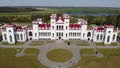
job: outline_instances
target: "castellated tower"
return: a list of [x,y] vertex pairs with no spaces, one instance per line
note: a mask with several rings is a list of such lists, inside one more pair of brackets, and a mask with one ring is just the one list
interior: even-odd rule
[[57,16],[56,14],[52,14],[50,17],[51,29],[51,39],[54,40],[56,35],[56,31],[55,33],[56,29],[55,25]]
[[7,23],[6,30],[6,34],[8,42],[8,43],[13,44],[15,44],[16,40],[15,35],[15,25],[11,23],[9,23],[8,25]]
[[39,27],[39,23],[40,22],[36,21],[31,22],[33,23],[33,39],[39,39],[39,31],[38,33]]
[[115,27],[110,24],[106,24],[105,27],[105,29],[104,40],[104,44],[111,44],[113,35],[113,28]]
[[64,20],[64,24],[63,29],[65,30],[64,35],[65,40],[68,40],[69,38],[69,30],[70,18],[68,14],[63,14],[63,16],[62,16]]
[[78,20],[78,24],[81,24],[81,39],[83,39],[83,40],[88,38],[86,38],[87,36],[87,21],[86,21],[82,19],[83,20]]

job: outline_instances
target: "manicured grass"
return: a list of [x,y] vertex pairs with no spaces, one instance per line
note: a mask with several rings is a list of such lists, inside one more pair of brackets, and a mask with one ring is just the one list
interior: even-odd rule
[[73,43],[73,41],[71,40],[66,40],[63,42],[67,43],[70,42],[68,43]]
[[72,53],[70,51],[63,49],[56,49],[49,51],[47,54],[47,58],[50,60],[57,62],[64,62],[70,60],[72,57]]
[[[97,44],[95,45],[102,46],[106,46],[104,43],[100,42],[94,44]],[[110,43],[112,44],[108,44],[108,46],[115,46],[119,45],[115,42]]]
[[84,41],[85,40],[82,40],[74,42],[77,44],[75,45],[82,46],[88,46],[89,45],[88,42]]
[[[16,54],[18,49],[14,49],[8,48],[10,49],[6,48],[7,49],[3,48],[0,48],[0,68],[49,68],[45,66],[40,63],[39,62],[37,58],[37,56],[27,56],[19,57],[15,57],[15,53]],[[19,50],[21,50],[20,48]]]
[[27,48],[25,51],[26,54],[38,54],[39,53],[39,49],[31,48]]
[[83,54],[91,54],[95,53],[93,49],[80,49],[80,53]]
[[77,67],[84,68],[120,68],[120,49],[98,49],[98,52],[103,53],[105,56],[102,58],[98,58],[94,56],[82,56],[81,59],[78,64],[75,65],[70,68],[79,68]]
[[42,45],[43,43],[43,41],[33,41],[29,44],[32,45]]
[[14,44],[10,44],[7,42],[2,42],[2,45],[23,45],[25,43],[23,42],[18,42]]
[[106,58],[110,58],[112,56],[120,56],[120,49],[119,48],[117,49],[98,49],[98,52],[103,54]]
[[104,43],[100,42],[98,42],[94,44],[97,44],[95,45],[101,46],[105,46]]
[[47,43],[54,43],[56,41],[52,40],[48,40],[48,41],[45,42]]

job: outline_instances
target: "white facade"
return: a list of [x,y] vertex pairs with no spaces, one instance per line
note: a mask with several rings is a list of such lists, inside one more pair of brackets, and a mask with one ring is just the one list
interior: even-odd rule
[[13,44],[17,42],[23,42],[28,40],[26,39],[44,39],[57,40],[61,39],[66,40],[74,39],[79,40],[90,40],[94,42],[103,42],[105,44],[111,44],[112,42],[116,42],[117,37],[118,29],[115,29],[113,25],[107,24],[103,26],[99,26],[88,28],[87,27],[87,21],[86,21],[82,19],[78,19],[78,23],[70,23],[70,18],[68,14],[63,14],[62,17],[57,17],[57,15],[56,14],[52,14],[50,17],[50,23],[44,23],[43,24],[42,19],[38,18],[38,19],[33,21],[32,23],[33,23],[32,27],[19,26],[13,25],[15,24],[10,23],[2,27],[2,33],[3,41],[5,41],[11,44]]

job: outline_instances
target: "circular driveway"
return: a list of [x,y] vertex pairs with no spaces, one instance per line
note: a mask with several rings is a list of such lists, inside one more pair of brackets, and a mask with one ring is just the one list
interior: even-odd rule
[[[78,63],[81,57],[80,58],[79,48],[75,48],[70,46],[65,45],[65,43],[64,42],[59,40],[59,41],[54,44],[50,45],[48,45],[38,48],[40,49],[40,53],[38,55],[38,59],[40,62],[41,63],[44,65],[45,65],[51,68],[55,68],[58,67],[63,68],[67,68],[72,66]],[[58,48],[65,49],[71,52],[73,56],[72,59],[69,60],[65,62],[56,62],[52,61],[47,58],[47,53],[52,50],[56,49],[60,49]],[[49,47],[48,48],[48,46],[49,46]]]

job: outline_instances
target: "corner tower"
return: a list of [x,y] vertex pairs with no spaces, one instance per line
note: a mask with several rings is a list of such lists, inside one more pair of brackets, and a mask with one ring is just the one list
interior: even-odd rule
[[33,39],[39,39],[39,31],[38,33],[39,27],[39,22],[35,21],[31,22],[33,23]]
[[114,25],[113,27],[111,24],[107,24],[103,27],[105,27],[105,31],[103,32],[105,32],[104,37],[104,44],[111,44],[112,40],[113,32]]

